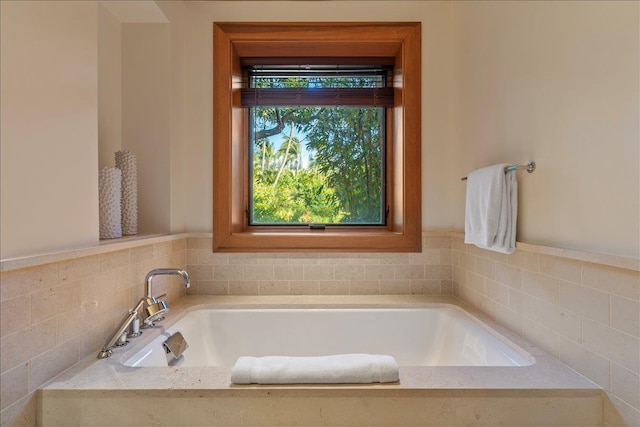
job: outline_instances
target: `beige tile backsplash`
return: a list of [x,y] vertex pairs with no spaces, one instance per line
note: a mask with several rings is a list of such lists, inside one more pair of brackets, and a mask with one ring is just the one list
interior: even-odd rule
[[[608,395],[604,410],[606,425],[636,425],[640,420],[640,272],[521,249],[509,256],[466,245],[458,233],[424,233],[422,253],[353,253],[339,254],[317,253],[276,253],[212,254],[210,237],[171,238],[159,243],[140,244],[124,249],[105,247],[102,253],[2,272],[0,279],[0,424],[5,425],[35,425],[35,392],[42,384],[83,358],[97,351],[133,304],[146,293],[144,277],[149,270],[160,267],[185,267],[193,279],[189,294],[214,295],[333,295],[454,294],[487,314],[495,320],[528,339],[602,387]],[[167,293],[169,302],[180,298],[185,292],[177,278],[160,277],[156,283],[156,293]]]
[[611,326],[617,329],[640,338],[640,302],[612,295],[611,298]]
[[[604,424],[608,426],[625,425],[640,426],[640,275],[638,271],[519,249],[512,255],[499,254],[464,244],[461,235],[453,234],[452,239],[453,290],[455,295],[468,302],[511,330],[515,331],[602,387],[607,393]],[[523,247],[533,248],[530,244]]]
[[[107,245],[101,254],[73,258],[31,267],[4,271],[0,275],[0,425],[36,425],[35,391],[52,378],[101,347],[131,306],[145,294],[144,277],[150,269],[162,267],[186,268],[186,238],[154,244],[148,244],[123,250],[111,250]],[[163,277],[154,282],[157,294],[166,293],[170,303],[186,293],[177,278]]]
[[439,235],[425,235],[423,239],[423,249],[421,253],[349,253],[343,254],[321,253],[267,253],[211,254],[211,241],[209,237],[187,239],[187,269],[195,282],[188,294],[227,295],[302,295],[425,294],[452,294],[451,237]]

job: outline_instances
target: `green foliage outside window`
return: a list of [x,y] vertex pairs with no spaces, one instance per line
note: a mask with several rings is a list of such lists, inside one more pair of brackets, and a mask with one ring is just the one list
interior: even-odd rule
[[[384,107],[252,107],[250,113],[252,117],[252,163],[251,216],[253,224],[384,224]],[[290,77],[265,79],[256,78],[253,83],[257,87],[370,87],[382,84],[379,75],[370,77],[312,78]]]

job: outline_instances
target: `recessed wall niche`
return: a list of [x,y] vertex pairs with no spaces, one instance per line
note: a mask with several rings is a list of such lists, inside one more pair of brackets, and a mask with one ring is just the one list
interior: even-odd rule
[[115,166],[114,153],[119,150],[127,150],[135,153],[137,157],[138,191],[138,235],[168,233],[170,229],[170,179],[171,107],[170,103],[171,83],[171,25],[155,3],[134,1],[130,2],[100,2],[98,16],[98,168]]

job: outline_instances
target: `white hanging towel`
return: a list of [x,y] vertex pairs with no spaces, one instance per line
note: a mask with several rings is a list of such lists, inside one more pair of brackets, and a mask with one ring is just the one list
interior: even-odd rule
[[475,170],[469,174],[467,180],[466,206],[465,213],[465,243],[474,244],[481,248],[508,254],[514,253],[515,247],[517,208],[517,183],[515,171],[504,171],[508,164],[499,164]]
[[240,357],[232,369],[231,380],[233,384],[304,384],[333,383],[376,383],[397,382],[399,378],[398,366],[394,357],[387,355],[349,354],[341,354],[339,355],[308,357],[269,356],[261,357]]

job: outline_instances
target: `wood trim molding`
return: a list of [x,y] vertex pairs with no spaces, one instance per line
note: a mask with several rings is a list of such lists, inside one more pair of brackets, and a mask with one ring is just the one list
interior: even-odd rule
[[[213,252],[317,251],[372,252],[389,251],[417,252],[421,249],[421,23],[213,23]],[[395,105],[388,111],[392,126],[388,142],[390,163],[389,184],[390,218],[388,227],[349,228],[329,227],[325,230],[280,229],[248,226],[245,213],[248,188],[246,111],[241,108],[242,66],[243,58],[273,58],[284,56],[314,58],[341,57],[348,58],[384,57],[394,64],[394,91]]]

